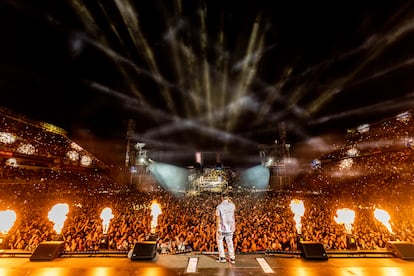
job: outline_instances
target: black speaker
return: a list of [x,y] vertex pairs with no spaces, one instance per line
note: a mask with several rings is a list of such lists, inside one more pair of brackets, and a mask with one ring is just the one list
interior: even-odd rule
[[152,260],[156,255],[157,245],[156,241],[145,241],[143,242],[139,242],[135,244],[131,257],[131,260]]
[[357,247],[356,241],[353,235],[347,235],[346,240],[346,245],[348,250],[355,250],[359,249]]
[[314,242],[302,242],[300,243],[300,247],[302,254],[302,256],[307,259],[323,260],[327,260],[328,256],[322,243]]
[[393,254],[402,259],[409,260],[414,260],[414,244],[406,242],[390,241],[388,242],[387,243],[387,248],[392,251]]
[[60,256],[64,249],[64,242],[62,241],[48,241],[44,242],[41,242],[36,248],[33,252],[30,258],[30,261],[49,261],[54,259]]

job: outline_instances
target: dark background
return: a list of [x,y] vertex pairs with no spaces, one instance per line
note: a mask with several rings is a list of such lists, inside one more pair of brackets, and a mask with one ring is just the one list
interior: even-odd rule
[[[294,156],[305,161],[317,152],[328,149],[330,144],[339,143],[334,137],[344,137],[347,128],[354,128],[361,124],[379,121],[413,107],[413,49],[414,9],[412,1],[170,1],[124,1],[119,7],[115,1],[33,1],[3,0],[0,4],[0,105],[34,119],[48,122],[68,130],[68,135],[104,161],[123,164],[125,156],[126,134],[129,118],[137,122],[132,140],[146,143],[153,159],[182,166],[193,165],[195,152],[203,151],[213,163],[216,152],[220,152],[224,165],[246,167],[260,163],[258,148],[259,144],[291,143]],[[321,143],[311,144],[317,137],[321,137]]]

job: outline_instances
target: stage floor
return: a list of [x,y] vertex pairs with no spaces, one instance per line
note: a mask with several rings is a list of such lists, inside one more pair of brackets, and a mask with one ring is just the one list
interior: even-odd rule
[[257,276],[261,275],[306,276],[315,276],[328,275],[332,276],[357,275],[385,276],[414,275],[414,261],[401,259],[396,257],[353,257],[349,258],[337,257],[326,260],[311,260],[300,257],[289,257],[259,254],[236,255],[236,264],[224,263],[216,263],[216,255],[187,254],[189,255],[157,255],[151,260],[132,260],[125,257],[85,257],[60,257],[47,261],[31,261],[26,257],[0,257],[0,276],[26,275],[35,276],[47,276],[51,275],[68,276],[81,276],[85,275],[92,276],[132,275],[147,276],[172,275],[188,275],[192,274],[203,275],[252,275]]

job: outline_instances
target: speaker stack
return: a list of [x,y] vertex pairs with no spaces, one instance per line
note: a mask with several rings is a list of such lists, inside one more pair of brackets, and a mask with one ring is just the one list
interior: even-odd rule
[[402,259],[409,260],[414,260],[414,244],[406,242],[396,241],[391,241],[387,242],[387,248],[392,251],[393,254],[398,257]]
[[60,256],[64,249],[64,242],[62,241],[47,241],[45,242],[41,242],[36,248],[33,252],[30,258],[30,261],[50,261]]
[[348,250],[356,250],[358,249],[355,238],[353,235],[348,234],[346,238],[346,245]]
[[327,260],[328,256],[322,243],[314,242],[308,242],[302,241],[299,247],[301,251],[302,255],[305,259],[322,260]]
[[135,244],[131,257],[131,260],[151,260],[155,258],[157,250],[157,242],[155,241],[146,241],[142,242],[139,242]]

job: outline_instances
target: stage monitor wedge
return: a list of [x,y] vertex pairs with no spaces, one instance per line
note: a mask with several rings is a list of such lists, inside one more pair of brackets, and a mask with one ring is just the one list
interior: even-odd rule
[[414,245],[413,243],[397,241],[390,241],[388,242],[387,243],[387,248],[392,251],[393,254],[398,257],[405,260],[414,260]]
[[155,241],[146,241],[142,242],[139,242],[135,244],[131,257],[131,260],[151,260],[155,258],[157,250],[157,242]]
[[33,252],[30,258],[30,261],[50,261],[60,256],[64,249],[64,242],[62,241],[46,241],[40,243]]
[[327,260],[328,256],[322,243],[316,242],[301,242],[299,248],[301,249],[302,255],[305,259],[322,260]]

